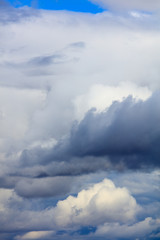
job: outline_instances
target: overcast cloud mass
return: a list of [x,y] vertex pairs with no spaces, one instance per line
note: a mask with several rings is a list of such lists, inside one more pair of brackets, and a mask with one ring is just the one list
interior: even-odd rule
[[160,236],[160,108],[160,18],[159,14],[160,6],[159,1],[103,0],[99,1],[89,0],[93,5],[104,10],[96,13],[90,12],[70,11],[66,8],[45,10],[39,7],[37,3],[32,2],[32,7],[27,6],[29,1],[17,8],[14,1],[0,0],[0,178],[0,240],[32,240],[36,239],[49,240],[123,240],[158,240]]

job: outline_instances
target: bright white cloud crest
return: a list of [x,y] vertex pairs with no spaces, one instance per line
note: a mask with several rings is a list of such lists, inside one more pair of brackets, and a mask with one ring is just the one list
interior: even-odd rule
[[114,184],[111,180],[105,179],[102,182],[98,183],[91,187],[87,190],[83,190],[78,193],[77,197],[69,196],[65,201],[59,201],[55,210],[55,219],[57,224],[61,226],[69,226],[73,224],[86,225],[97,225],[101,224],[105,222],[119,222],[123,223],[124,222],[133,220],[139,208],[137,204],[135,199],[131,196],[126,188],[116,188]]

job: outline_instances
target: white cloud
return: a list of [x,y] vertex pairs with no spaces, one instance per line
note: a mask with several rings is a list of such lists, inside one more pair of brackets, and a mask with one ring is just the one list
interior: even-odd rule
[[139,209],[139,207],[136,202],[136,201],[130,194],[126,188],[116,188],[112,181],[105,178],[102,182],[98,183],[86,190],[82,190],[82,191],[78,193],[77,197],[70,196],[66,199],[58,202],[57,207],[54,209],[55,213],[55,220],[57,224],[62,227],[66,226],[77,225],[98,225],[107,222],[120,222],[120,223],[132,221],[134,220],[135,216]]
[[40,90],[34,90],[20,89],[14,88],[0,87],[0,134],[1,138],[12,138],[16,140],[23,138],[27,131],[30,124],[31,118],[36,109],[41,108],[44,102],[45,98],[45,92],[44,92]]
[[133,0],[135,1],[131,0],[90,0],[91,2],[96,3],[101,6],[107,9],[123,9],[136,10],[153,11],[157,11],[155,10],[160,9],[160,4],[159,0]]
[[134,239],[143,238],[143,239],[147,236],[149,240],[149,238],[153,231],[159,229],[160,219],[153,219],[149,217],[144,220],[130,225],[126,224],[122,225],[118,223],[112,224],[105,223],[103,226],[99,226],[95,234],[97,236],[104,236],[109,238],[120,239]]
[[30,232],[29,232],[21,236],[16,236],[15,239],[18,240],[26,240],[33,239],[31,240],[36,239],[42,239],[50,237],[53,233],[54,235],[54,231],[32,231]]
[[[81,117],[89,107],[95,106],[101,109],[109,104],[113,100],[117,100],[128,94],[137,92],[139,98],[143,97],[143,90],[146,91],[146,96],[149,92],[159,88],[159,76],[160,74],[159,63],[160,50],[159,45],[160,37],[159,30],[156,29],[156,25],[159,26],[159,20],[151,16],[148,18],[143,17],[139,21],[133,17],[119,17],[106,13],[95,15],[61,12],[52,12],[41,11],[39,15],[23,18],[18,21],[8,23],[1,26],[1,37],[0,42],[1,48],[0,71],[0,85],[6,86],[6,88],[13,86],[20,90],[14,90],[12,88],[5,90],[7,97],[1,94],[1,102],[7,106],[6,110],[0,109],[1,132],[4,136],[1,143],[3,147],[9,144],[5,139],[12,136],[28,146],[36,144],[38,142],[43,143],[50,139],[59,138],[67,134],[73,121],[77,118]],[[32,94],[31,91],[23,90],[27,88],[36,88],[37,93]],[[9,145],[15,145],[13,139]],[[43,91],[46,91],[43,98]],[[113,93],[112,97],[108,96]]]
[[145,100],[151,95],[151,91],[146,87],[137,87],[136,85],[129,83],[125,82],[127,83],[121,83],[120,85],[116,86],[107,86],[109,85],[96,84],[92,86],[91,87],[87,93],[76,97],[75,101],[74,101],[76,112],[76,116],[78,120],[82,118],[87,111],[95,107],[98,111],[102,111],[109,107],[113,102],[114,101],[122,101],[126,96],[127,98],[130,94],[131,95],[138,100],[139,99]]

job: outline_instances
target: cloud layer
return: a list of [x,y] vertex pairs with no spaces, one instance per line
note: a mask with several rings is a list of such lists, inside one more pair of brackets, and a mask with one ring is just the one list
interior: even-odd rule
[[128,0],[94,0],[90,0],[90,1],[99,5],[107,9],[122,10],[133,10],[150,11],[157,11],[155,10],[160,9],[160,4],[158,0],[152,0],[154,1],[146,0],[134,0],[136,1]]

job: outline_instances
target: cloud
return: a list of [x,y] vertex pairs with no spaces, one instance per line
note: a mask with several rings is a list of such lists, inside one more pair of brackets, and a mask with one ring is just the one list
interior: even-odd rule
[[[1,239],[10,240],[17,236],[21,238],[41,236],[42,231],[55,231],[55,235],[46,235],[44,239],[84,239],[80,234],[85,234],[85,239],[106,239],[104,235],[93,235],[102,227],[110,229],[112,224],[115,229],[133,229],[147,226],[151,230],[152,222],[157,227],[159,210],[158,195],[159,181],[151,177],[150,169],[159,167],[159,92],[151,94],[159,88],[160,63],[159,42],[160,38],[159,29],[159,15],[140,13],[129,14],[105,12],[98,14],[88,14],[59,11],[51,11],[35,10],[28,8],[13,9],[6,7],[0,10],[0,56],[0,188],[0,203],[1,211],[0,215]],[[110,181],[99,182],[113,173],[107,170],[125,170],[120,172],[124,178],[119,178],[116,171],[114,179],[116,186]],[[58,222],[58,217],[65,221],[65,214],[67,220],[63,227]],[[142,176],[140,170],[149,170],[149,176]],[[83,195],[92,202],[82,201]],[[135,209],[141,204],[141,212]],[[64,214],[57,215],[64,208]],[[72,203],[77,207],[72,209]],[[92,224],[96,226],[88,226],[88,223]],[[109,195],[109,186],[112,191]],[[131,172],[127,169],[137,170]],[[90,109],[96,106],[96,110]],[[69,208],[67,213],[66,204]],[[131,94],[133,98],[127,96]],[[85,221],[83,215],[87,217]]]
[[27,179],[23,179],[19,181],[18,182],[15,187],[15,192],[22,197],[29,198],[38,198],[60,196],[62,196],[70,192],[71,188],[71,178],[63,177],[55,177],[55,178]]
[[146,0],[134,0],[136,1],[128,0],[97,0],[89,0],[92,2],[98,4],[98,5],[107,9],[122,10],[120,9],[134,10],[151,11],[157,11],[157,9],[160,9],[160,5],[159,0],[152,0],[154,1]]
[[159,106],[160,96],[159,92],[155,92],[151,97],[143,101],[134,99],[130,96],[120,102],[116,101],[108,108],[105,111],[99,112],[93,109],[89,111],[81,121],[74,123],[70,132],[67,136],[57,141],[53,147],[47,148],[43,148],[39,146],[24,150],[21,155],[19,160],[20,162],[19,167],[15,169],[15,174],[18,176],[28,176],[32,177],[49,176],[71,176],[84,174],[98,171],[115,169],[118,170],[125,170],[130,169],[135,170],[139,169],[146,170],[149,168],[159,168],[159,137],[159,128]]
[[51,236],[54,232],[55,231],[31,231],[33,232],[29,232],[25,234],[22,236],[17,236],[16,235],[15,240],[22,240],[37,239],[42,239],[46,238],[45,239]]
[[[153,200],[155,204],[159,202],[160,188],[158,187],[159,183],[160,173],[159,168],[158,170],[151,172],[132,171],[121,172],[117,173],[110,173],[109,178],[111,178],[117,186],[121,187],[123,186],[127,188],[131,193],[131,194],[135,196],[138,203],[148,204],[152,204]],[[156,216],[156,214],[154,211],[154,216]],[[151,206],[152,210],[153,212],[153,206],[152,208]]]
[[[94,109],[88,112],[82,121],[74,124],[70,133],[66,138],[60,140],[52,149],[44,150],[41,148],[34,148],[30,150],[25,150],[21,156],[21,161],[25,166],[35,164],[39,164],[46,165],[50,163],[54,165],[58,164],[56,168],[54,166],[55,172],[57,168],[57,174],[60,168],[63,174],[64,167],[74,171],[73,169],[78,169],[81,165],[78,161],[83,161],[82,164],[82,169],[86,169],[87,163],[93,163],[92,167],[87,170],[96,168],[97,170],[109,167],[124,169],[135,169],[152,167],[154,168],[159,167],[159,128],[160,130],[159,121],[159,106],[160,96],[159,92],[155,92],[151,97],[144,101],[135,101],[131,96],[120,102],[115,102],[105,111],[97,113]],[[96,159],[97,157],[98,167],[96,164]],[[78,165],[74,165],[74,164],[78,163]]]
[[54,69],[52,72],[49,68],[50,65],[55,66],[58,64],[64,64],[70,61],[74,61],[74,59],[70,59],[62,53],[58,53],[56,54],[48,54],[48,55],[32,57],[32,58],[26,61],[22,62],[5,62],[6,67],[8,66],[9,68],[18,69],[23,73],[28,76],[35,76],[50,75],[54,75]]
[[0,189],[0,210],[1,212],[5,210],[5,205],[8,199],[11,198],[12,194],[12,190],[4,189]]
[[66,226],[70,226],[73,224],[77,224],[81,226],[89,225],[94,226],[101,224],[105,222],[115,222],[117,221],[122,223],[128,221],[132,221],[139,208],[135,200],[129,193],[126,188],[116,188],[112,181],[106,179],[101,182],[94,185],[87,190],[83,190],[78,193],[77,197],[70,196],[66,199],[57,203],[57,207],[54,209],[55,213],[55,220],[58,225],[63,227]]
[[[100,237],[103,239],[109,238],[118,239],[135,239],[135,235],[141,239],[157,233],[159,228],[159,221],[158,217],[159,207],[154,203],[146,205],[141,202],[141,205],[138,204],[135,197],[130,192],[127,188],[115,186],[111,180],[105,179],[96,184],[97,180],[92,176],[95,183],[82,184],[80,188],[78,186],[78,193],[70,195],[66,198],[57,202],[51,198],[47,200],[47,204],[41,201],[25,199],[16,195],[13,190],[1,190],[0,198],[1,216],[0,222],[1,230],[1,235],[6,239],[11,239],[11,235],[5,237],[4,233],[13,231],[13,239],[54,239],[67,239],[71,236],[75,239],[79,238],[81,234],[86,239],[96,239]],[[81,182],[86,183],[88,178],[87,175],[81,179]],[[48,201],[51,203],[50,207],[47,207]],[[156,209],[157,214],[152,218]],[[150,212],[145,211],[150,207]],[[78,185],[75,185],[76,192]],[[46,208],[42,204],[46,204]],[[140,177],[141,173],[137,176]]]
[[139,99],[146,100],[152,94],[150,90],[146,87],[141,86],[137,87],[135,84],[127,82],[123,82],[115,86],[110,86],[103,84],[96,84],[92,85],[88,92],[82,95],[76,97],[75,101],[74,101],[76,113],[76,116],[78,120],[82,120],[82,119],[86,113],[87,112],[92,108],[96,108],[97,112],[100,112],[111,106],[114,101],[118,101],[120,102],[130,95],[134,98],[138,100]]
[[[20,118],[15,120],[12,112],[13,106],[9,113],[12,128],[16,130],[19,129],[23,121],[25,136],[21,135],[21,143],[25,144],[27,149],[29,144],[34,144],[35,141],[43,141],[49,138],[54,138],[59,139],[68,133],[73,121],[83,116],[85,112],[94,105],[97,107],[108,104],[105,96],[99,105],[100,97],[93,91],[101,91],[102,87],[107,95],[109,90],[116,93],[116,98],[112,97],[109,101],[118,100],[123,96],[122,82],[129,82],[134,86],[136,91],[147,89],[151,92],[159,87],[159,29],[158,31],[159,19],[152,16],[146,18],[144,17],[138,20],[133,17],[118,16],[106,13],[97,15],[50,11],[49,12],[37,10],[35,15],[32,9],[21,8],[15,10],[17,18],[22,17],[17,21],[10,21],[5,25],[2,21],[1,28],[1,36],[0,43],[1,47],[0,74],[0,85],[9,88],[13,87],[23,91],[25,89],[37,89],[46,93],[46,98],[41,103],[32,113],[29,111],[24,115],[25,107],[19,110]],[[57,64],[58,60],[55,56],[66,56],[65,61]],[[9,143],[3,139],[4,144],[8,147]],[[23,93],[19,99],[19,102],[23,101]],[[128,94],[133,92],[129,86]],[[11,146],[18,144],[12,141]],[[26,17],[26,13],[30,13],[30,17]],[[7,12],[6,17],[12,15]],[[85,98],[89,101],[84,104]],[[93,95],[88,97],[86,93]],[[8,90],[8,95],[12,96]],[[11,105],[15,101],[10,101]]]
[[82,121],[78,124],[75,124],[72,129],[69,140],[66,142],[57,144],[54,151],[60,152],[64,148],[68,154],[75,156],[109,156],[114,165],[118,162],[123,164],[129,168],[137,168],[150,165],[154,167],[159,166],[159,128],[159,105],[160,95],[158,91],[145,101],[140,101],[136,102],[130,97],[126,98],[122,103],[114,102],[110,108],[103,112],[97,113],[93,110],[89,111]]
[[[43,91],[36,89],[29,90],[29,89],[9,88],[0,86],[0,136],[1,134],[0,143],[0,153],[1,155],[0,164],[3,164],[3,168],[7,168],[12,165],[14,160],[14,164],[17,164],[15,160],[19,154],[24,145],[26,146],[22,140],[25,137],[32,120],[31,120],[33,115],[36,110],[40,109],[44,102],[46,95],[45,91]],[[5,161],[9,162],[6,166]],[[1,168],[2,170],[2,165]]]
[[7,1],[3,0],[0,0],[0,4],[1,8],[6,8],[10,6],[10,5]]
[[153,219],[149,217],[144,220],[134,224],[128,225],[120,225],[119,223],[113,224],[112,225],[107,223],[102,226],[100,226],[97,230],[95,234],[97,236],[104,236],[106,240],[108,238],[121,239],[143,239],[147,236],[148,239],[152,239],[152,234],[155,230],[155,232],[159,229],[160,219]]
[[38,16],[39,15],[38,11],[35,11],[34,9],[26,7],[20,9],[20,10],[13,7],[12,6],[9,1],[5,0],[0,0],[0,23],[5,24],[13,23],[14,22],[18,22],[22,20],[24,18],[29,18],[33,16],[34,15]]

